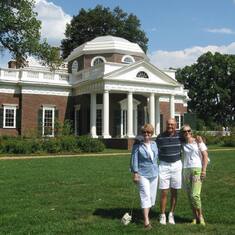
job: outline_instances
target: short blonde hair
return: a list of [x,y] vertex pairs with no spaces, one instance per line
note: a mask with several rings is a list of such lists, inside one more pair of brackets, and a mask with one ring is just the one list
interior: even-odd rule
[[142,125],[141,131],[142,133],[146,131],[152,134],[150,135],[153,135],[154,131],[154,129],[152,125],[148,123],[146,124],[143,126]]

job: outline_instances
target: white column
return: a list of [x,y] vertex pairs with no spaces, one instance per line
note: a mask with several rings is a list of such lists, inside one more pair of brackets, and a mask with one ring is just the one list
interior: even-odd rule
[[95,93],[91,93],[90,96],[90,133],[92,138],[98,138],[98,137],[96,133],[96,95]]
[[123,127],[124,129],[123,120],[124,120],[123,117],[123,111],[121,108],[121,121],[120,130],[121,134],[120,132],[121,138],[123,138]]
[[134,137],[133,130],[133,96],[132,92],[128,92],[128,100],[127,115],[127,137],[131,138]]
[[170,95],[170,116],[171,118],[175,118],[175,108],[174,99],[174,95]]
[[160,132],[160,107],[159,96],[156,96],[155,99],[155,110],[156,116],[155,114],[156,119],[155,130],[156,135],[158,135]]
[[111,138],[110,134],[109,133],[109,93],[106,89],[103,94],[103,117],[102,128],[103,126],[102,130],[102,134],[103,138]]
[[[149,109],[150,107],[149,116],[150,121],[149,119],[150,124],[154,127],[155,130],[155,100],[154,93],[151,93],[149,99]],[[155,135],[155,134],[156,133],[152,134]]]
[[137,135],[137,129],[138,117],[138,113],[136,108],[134,111],[134,135]]

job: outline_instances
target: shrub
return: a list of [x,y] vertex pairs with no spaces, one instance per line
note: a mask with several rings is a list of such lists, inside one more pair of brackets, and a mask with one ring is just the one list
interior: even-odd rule
[[60,141],[59,143],[58,139],[54,138],[46,138],[48,139],[44,139],[42,142],[42,147],[43,151],[50,153],[56,153],[60,152],[61,148],[60,145]]
[[59,137],[59,139],[61,151],[74,152],[79,152],[81,151],[78,146],[77,139],[77,137],[73,136],[69,135],[71,136],[63,136]]
[[230,135],[232,136],[225,136],[223,139],[223,146],[226,147],[235,147],[235,135]]
[[90,136],[82,136],[78,137],[78,146],[81,150],[83,152],[101,152],[103,151],[105,147],[103,143],[98,139],[91,138]]

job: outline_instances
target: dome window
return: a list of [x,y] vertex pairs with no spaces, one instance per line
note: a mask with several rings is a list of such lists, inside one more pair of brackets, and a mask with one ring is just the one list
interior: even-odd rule
[[135,62],[135,60],[132,56],[127,55],[123,56],[122,61],[122,62],[126,64],[130,64]]
[[72,73],[76,73],[78,70],[78,62],[75,60],[72,64]]
[[91,66],[95,66],[106,62],[105,58],[101,56],[96,56],[98,57],[94,57],[91,62]]
[[148,74],[146,72],[142,71],[141,71],[137,73],[136,77],[143,78],[149,78]]

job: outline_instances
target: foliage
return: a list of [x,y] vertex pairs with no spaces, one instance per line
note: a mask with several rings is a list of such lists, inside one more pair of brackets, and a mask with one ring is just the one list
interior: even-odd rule
[[105,147],[101,141],[97,139],[93,139],[89,136],[83,136],[77,137],[73,135],[61,135],[54,138],[32,138],[26,137],[28,138],[14,137],[0,137],[0,153],[15,154],[28,154],[41,153],[39,154],[46,153],[69,153],[92,152],[102,152]]
[[58,136],[68,136],[73,134],[72,121],[67,119],[62,123],[57,120],[55,122],[55,135]]
[[73,49],[84,43],[93,39],[98,36],[110,35],[122,37],[132,42],[139,44],[146,53],[147,49],[147,44],[148,40],[144,32],[140,28],[141,25],[139,20],[136,16],[132,14],[128,14],[118,7],[117,7],[112,11],[107,7],[102,7],[101,5],[97,5],[94,9],[90,9],[86,10],[82,8],[77,16],[73,16],[70,24],[67,24],[65,34],[66,38],[61,41],[61,46],[63,53],[62,55],[64,59],[70,54]]
[[103,151],[105,147],[103,143],[100,140],[91,138],[90,136],[80,136],[78,139],[78,145],[82,152],[101,152]]
[[40,34],[41,22],[37,18],[37,13],[33,11],[35,0],[16,0],[10,1],[6,0],[2,0],[0,10],[0,47],[8,49],[12,56],[17,62],[17,67],[22,67],[27,65],[27,58],[29,55],[33,55],[44,61],[44,63],[48,65],[53,67],[57,66],[59,61],[56,55],[56,49],[52,47],[45,41],[41,43],[40,40]]
[[224,147],[235,147],[235,135],[230,135],[232,136],[228,136],[224,137],[223,144]]
[[[1,161],[0,168],[0,179],[1,183],[0,206],[1,215],[0,228],[0,234],[22,235],[27,234],[48,234],[55,235],[59,234],[110,235],[127,234],[134,235],[147,234],[162,235],[167,234],[182,235],[203,234],[207,235],[234,234],[235,229],[234,218],[235,205],[234,201],[235,151],[222,151],[210,152],[211,163],[208,167],[206,179],[203,183],[202,198],[203,212],[207,223],[205,227],[198,225],[190,225],[192,216],[186,193],[183,189],[179,190],[177,204],[175,212],[176,226],[161,226],[158,221],[160,210],[160,194],[158,190],[156,205],[151,208],[150,218],[154,229],[145,232],[143,228],[142,212],[140,208],[138,191],[131,179],[131,175],[128,170],[129,158],[128,154],[122,157],[113,156],[58,158],[27,160],[15,160]],[[129,212],[133,206],[133,220],[128,226],[123,226],[120,221],[124,213]]]
[[213,128],[214,123],[224,126],[232,125],[233,116],[235,112],[235,55],[223,55],[217,52],[213,55],[211,52],[207,52],[198,58],[197,62],[191,66],[187,66],[182,69],[179,69],[176,74],[176,77],[179,82],[183,83],[186,89],[190,89],[188,95],[191,100],[188,103],[188,107],[191,112],[196,112],[200,119],[205,121],[206,125],[210,124]]

